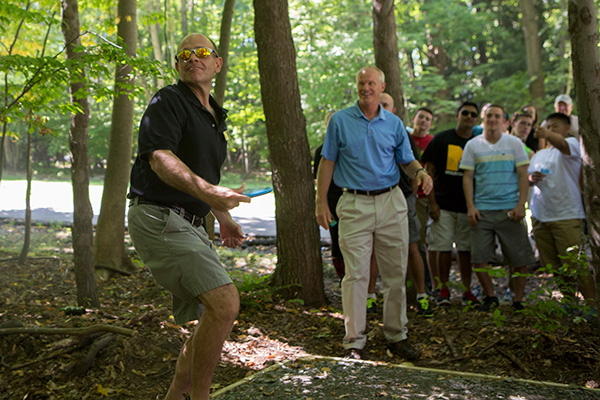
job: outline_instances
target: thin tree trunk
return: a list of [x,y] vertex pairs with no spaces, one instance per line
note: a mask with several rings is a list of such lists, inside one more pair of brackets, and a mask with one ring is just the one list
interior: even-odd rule
[[220,37],[218,49],[218,53],[223,59],[223,65],[215,81],[214,97],[217,102],[222,105],[224,101],[227,79],[227,75],[229,67],[229,62],[228,64],[232,22],[236,0],[226,0],[224,5],[221,25],[220,30]]
[[582,140],[582,150],[584,185],[584,196],[587,207],[587,217],[592,253],[592,264],[595,268],[596,276],[596,287],[600,289],[600,174],[600,153],[598,149],[600,145],[600,67],[598,45],[598,13],[593,0],[569,0],[568,12],[569,18],[569,30],[571,41],[575,90],[579,117],[580,133]]
[[187,5],[187,0],[180,0],[181,25],[182,32],[182,36],[185,37],[189,32],[188,24]]
[[[6,118],[3,122],[2,135],[0,142],[0,182],[2,181],[4,162],[5,147],[5,143],[7,132],[7,123]],[[17,27],[13,40],[8,50],[7,54],[12,55],[15,45],[17,41],[22,27],[25,21],[25,17],[24,15]],[[4,103],[5,107],[9,103],[8,96],[9,85],[8,72],[4,73]],[[31,3],[32,1],[28,0],[24,10],[28,11]]]
[[[229,47],[230,43],[232,19],[235,7],[235,0],[226,0],[224,5],[220,30],[220,37],[218,49],[218,53],[223,59],[223,65],[220,72],[217,74],[213,96],[218,103],[223,105],[227,80]],[[207,233],[210,239],[214,240],[215,224],[215,219],[212,213],[208,213],[206,220]]]
[[406,58],[407,56],[408,70],[409,78],[414,79],[415,77],[415,67],[414,60],[412,55],[412,51],[410,49],[406,49],[405,52]]
[[545,97],[544,78],[544,72],[542,67],[541,50],[541,46],[538,28],[537,17],[533,0],[520,0],[519,3],[523,17],[522,24],[526,53],[527,67],[529,76],[532,80],[529,90],[533,103],[539,106],[543,103]]
[[386,81],[386,92],[392,96],[397,110],[396,114],[404,121],[406,121],[405,102],[402,86],[398,54],[397,31],[394,10],[394,0],[373,0],[373,38],[375,57],[375,64],[385,73]]
[[273,277],[274,287],[287,287],[285,295],[302,298],[306,305],[321,306],[325,304],[319,230],[314,217],[315,193],[311,170],[311,156],[306,132],[305,119],[302,113],[296,66],[296,53],[291,34],[287,0],[254,0],[255,16],[254,26],[257,45],[262,99],[265,117],[276,202],[276,217],[278,262]]
[[71,172],[72,176],[74,211],[72,233],[74,256],[74,265],[77,288],[77,301],[80,306],[99,306],[99,299],[94,275],[92,209],[89,197],[89,180],[87,147],[90,113],[88,99],[88,90],[85,84],[86,79],[82,52],[77,48],[81,46],[78,7],[77,0],[62,0],[62,29],[65,39],[67,59],[73,63],[69,68],[70,91],[71,103],[81,110],[72,116],[69,137],[69,144],[72,160]]
[[[149,31],[155,60],[162,64],[164,63],[164,54],[162,50],[160,39],[160,32],[161,28],[159,23],[149,24]],[[153,12],[159,12],[160,6],[158,0],[152,0],[149,2]],[[166,86],[163,77],[158,77],[157,82],[156,80],[155,88],[160,88]],[[154,95],[152,93],[150,96]]]
[[[113,102],[109,147],[101,206],[96,232],[94,252],[96,267],[108,266],[112,270],[136,271],[134,267],[126,253],[124,236],[125,222],[126,193],[128,187],[132,153],[134,107],[133,88],[135,82],[132,65],[117,62],[115,76],[115,95]],[[135,57],[137,44],[137,29],[136,20],[137,0],[118,0],[118,34],[119,44],[123,45],[128,56]],[[109,273],[106,269],[101,273],[106,277]]]
[[26,178],[27,182],[26,191],[26,201],[24,242],[19,256],[18,265],[23,266],[27,264],[28,255],[29,251],[31,234],[31,190],[33,173],[31,163],[31,137],[30,128],[27,131],[26,160]]

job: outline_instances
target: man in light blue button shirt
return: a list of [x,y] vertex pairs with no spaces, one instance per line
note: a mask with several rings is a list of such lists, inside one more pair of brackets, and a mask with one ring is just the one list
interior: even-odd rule
[[332,179],[345,190],[336,208],[339,220],[340,245],[346,265],[346,273],[342,283],[342,296],[346,334],[343,344],[350,357],[359,358],[366,343],[366,305],[371,251],[375,251],[382,280],[384,305],[383,316],[384,334],[391,351],[403,358],[415,360],[421,353],[407,342],[406,294],[405,285],[408,251],[408,226],[406,202],[401,190],[397,186],[400,176],[398,164],[428,193],[432,190],[432,180],[420,164],[413,156],[404,124],[397,116],[383,109],[379,103],[381,94],[385,89],[385,76],[381,70],[373,66],[361,68],[357,75],[358,102],[353,106],[342,110],[333,115],[328,126],[317,178],[316,218],[319,224],[327,230],[332,220],[332,215],[327,203],[327,192]]

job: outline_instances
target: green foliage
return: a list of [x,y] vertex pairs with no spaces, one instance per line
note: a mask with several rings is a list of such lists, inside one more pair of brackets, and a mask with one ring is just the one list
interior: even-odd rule
[[505,315],[503,315],[500,309],[498,308],[497,308],[493,310],[492,316],[492,320],[496,327],[501,327],[505,324],[507,319]]
[[501,278],[506,277],[508,273],[507,272],[505,268],[501,266],[491,266],[489,265],[483,268],[474,268],[474,272],[487,272],[490,277],[493,278]]
[[534,328],[543,332],[568,331],[570,325],[562,323],[566,317],[575,323],[583,323],[598,317],[597,311],[582,301],[575,295],[578,283],[586,279],[593,279],[590,270],[587,254],[581,249],[576,247],[569,250],[567,257],[560,256],[565,262],[557,268],[549,264],[545,267],[540,268],[540,273],[549,277],[546,283],[529,296],[530,302],[523,312],[535,318]]
[[240,300],[242,305],[248,307],[257,307],[261,308],[266,304],[271,302],[273,295],[278,288],[272,287],[270,283],[272,275],[268,272],[272,271],[274,260],[274,255],[270,254],[261,254],[238,249],[234,249],[218,248],[218,250],[221,262],[226,266],[230,275],[240,294]]
[[[452,127],[454,111],[459,102],[470,100],[480,103],[492,101],[505,105],[509,114],[530,101],[521,18],[518,2],[494,0],[473,3],[464,0],[426,1],[407,0],[395,4],[401,74],[409,117],[421,105],[430,105],[439,117],[433,132]],[[8,0],[0,3],[0,73],[0,92],[4,94],[0,108],[0,117],[9,122],[8,133],[15,141],[15,151],[23,153],[23,118],[29,110],[46,119],[52,135],[34,141],[34,170],[69,167],[67,137],[71,114],[78,111],[70,105],[67,85],[68,71],[63,52],[65,43],[60,28],[60,7],[58,2],[44,0],[31,4],[27,10],[23,2]],[[89,154],[93,171],[101,175],[106,163],[110,127],[115,65],[127,62],[134,67],[137,122],[151,97],[161,85],[175,82],[176,76],[172,67],[174,47],[183,35],[180,22],[181,3],[138,0],[139,43],[136,56],[129,59],[116,38],[116,3],[86,0],[79,2],[82,35],[81,40],[91,107]],[[293,0],[288,3],[292,33],[297,52],[298,81],[310,147],[314,148],[322,143],[325,133],[325,118],[330,111],[349,106],[356,101],[355,74],[360,67],[374,62],[372,2],[363,0]],[[232,25],[228,80],[224,105],[231,111],[228,126],[231,133],[229,169],[238,169],[245,157],[252,171],[269,169],[269,158],[257,63],[257,50],[253,35],[253,5],[251,0],[237,0]],[[570,51],[567,28],[568,17],[561,1],[536,2],[547,97],[540,110],[542,116],[551,111],[553,97],[573,86],[569,73]],[[205,2],[188,13],[189,32],[201,32],[218,41],[223,2]],[[17,156],[14,169],[23,169]],[[33,84],[33,89],[19,95]]]

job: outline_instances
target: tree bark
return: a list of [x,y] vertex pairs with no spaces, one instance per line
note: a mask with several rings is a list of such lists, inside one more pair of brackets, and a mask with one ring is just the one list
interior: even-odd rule
[[[25,266],[27,263],[30,244],[31,234],[32,211],[31,208],[31,193],[33,173],[31,162],[31,122],[27,133],[26,156],[26,179],[27,183],[26,188],[26,202],[24,234],[24,239],[18,262],[18,266]],[[30,110],[30,116],[33,114]]]
[[88,100],[88,90],[85,84],[86,80],[83,58],[83,53],[77,48],[81,46],[78,7],[78,0],[62,0],[62,29],[65,40],[69,74],[71,103],[80,110],[76,114],[72,115],[69,136],[69,145],[72,161],[71,171],[72,177],[74,212],[72,230],[75,275],[77,288],[77,301],[80,306],[99,306],[99,299],[94,275],[92,209],[89,197],[89,180],[87,148],[90,112]]
[[182,33],[182,37],[184,37],[188,34],[189,30],[188,25],[187,4],[187,0],[180,0],[181,25]]
[[542,67],[541,46],[539,35],[537,19],[537,14],[535,9],[533,0],[520,0],[519,4],[522,14],[522,26],[526,53],[527,67],[529,76],[532,80],[530,85],[529,90],[533,103],[538,106],[542,105],[545,97],[544,78],[544,72]]
[[[113,104],[108,155],[100,213],[97,224],[94,253],[96,267],[101,268],[105,266],[115,269],[124,269],[128,271],[135,271],[134,267],[126,253],[124,236],[125,230],[125,218],[126,196],[131,168],[134,108],[133,91],[134,80],[132,66],[117,61],[115,75],[115,93]],[[123,46],[129,57],[135,57],[137,44],[137,29],[136,20],[137,0],[118,0],[118,43]],[[107,277],[110,272],[101,270],[97,272]]]
[[392,96],[397,110],[396,113],[403,121],[406,121],[405,108],[405,101],[402,87],[399,60],[398,53],[399,55],[396,23],[394,11],[394,0],[373,0],[373,40],[376,66],[384,72],[386,77],[386,92]]
[[[2,135],[0,141],[0,181],[1,183],[4,169],[4,157],[6,149],[5,147],[7,132],[8,122],[4,118],[2,130]],[[20,32],[27,17],[23,16],[18,25],[12,42],[9,47],[7,54],[12,55],[15,46],[19,37]],[[9,90],[9,84],[8,71],[4,75],[4,104],[5,108],[9,102],[9,98],[8,94]],[[30,5],[32,1],[28,1],[25,7],[25,11],[29,10]]]
[[579,115],[580,134],[582,141],[582,150],[584,185],[584,197],[586,201],[588,226],[592,252],[592,264],[595,268],[596,276],[596,287],[600,288],[600,177],[598,173],[600,169],[600,153],[598,149],[600,145],[600,67],[598,45],[598,30],[597,11],[593,0],[569,0],[568,10],[569,20],[569,32],[571,40],[572,54],[572,60],[577,107]]
[[[220,36],[218,49],[218,53],[223,59],[223,64],[221,70],[216,76],[215,85],[213,96],[218,103],[223,105],[227,80],[229,47],[230,43],[232,19],[235,7],[235,0],[226,0],[224,5],[220,30]],[[210,239],[214,241],[215,225],[215,219],[212,213],[209,213],[206,218],[206,223],[207,233]]]
[[276,216],[278,263],[273,276],[274,287],[288,287],[287,296],[300,298],[308,305],[317,307],[326,304],[323,282],[323,268],[321,259],[319,230],[314,216],[315,192],[311,170],[311,156],[306,132],[305,119],[302,113],[296,66],[296,54],[291,34],[287,0],[254,0],[255,16],[254,26],[257,45],[262,99],[265,117],[276,202]]
[[[155,60],[162,64],[164,63],[164,56],[160,40],[160,33],[161,27],[159,23],[149,24],[149,31]],[[160,5],[157,0],[150,0],[149,3],[151,8],[153,12],[160,12]],[[164,80],[161,76],[156,79],[155,87],[161,88],[165,86]]]
[[227,75],[229,67],[228,61],[231,33],[231,29],[236,0],[225,0],[222,17],[218,50],[218,54],[223,58],[223,65],[220,72],[216,76],[214,92],[214,97],[217,102],[222,105],[224,102],[225,92],[227,80]]

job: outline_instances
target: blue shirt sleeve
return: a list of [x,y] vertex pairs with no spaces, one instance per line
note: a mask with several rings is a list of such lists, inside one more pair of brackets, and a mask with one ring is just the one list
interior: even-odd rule
[[337,161],[339,150],[339,143],[338,139],[339,131],[339,127],[337,123],[336,112],[330,119],[327,129],[323,147],[322,152],[322,156],[326,159],[330,161]]

